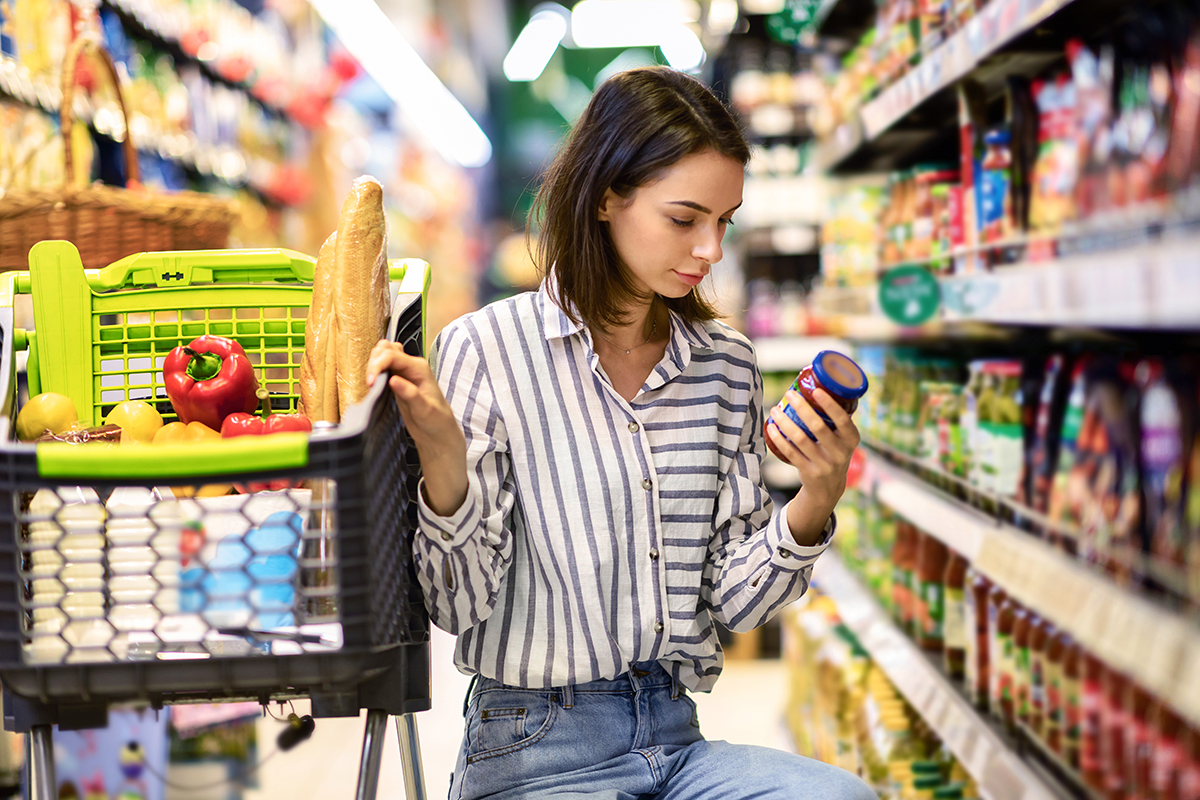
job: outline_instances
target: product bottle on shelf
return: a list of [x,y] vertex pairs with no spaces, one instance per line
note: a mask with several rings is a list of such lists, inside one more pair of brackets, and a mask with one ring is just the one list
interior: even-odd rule
[[1013,667],[1013,701],[1015,722],[1028,726],[1030,717],[1030,698],[1031,680],[1030,643],[1032,627],[1038,620],[1035,614],[1024,608],[1019,607],[1014,610],[1013,639],[1014,662]]
[[1130,680],[1126,690],[1126,711],[1129,722],[1125,735],[1125,779],[1126,793],[1130,800],[1150,800],[1150,788],[1153,744],[1155,736],[1151,722],[1157,714],[1156,704],[1150,694]]
[[1149,796],[1155,800],[1179,800],[1182,751],[1179,736],[1181,726],[1179,717],[1164,704],[1158,704],[1156,718],[1154,722],[1156,741],[1152,748]]
[[951,551],[943,576],[944,590],[944,616],[943,620],[944,666],[951,679],[959,681],[964,680],[967,642],[975,633],[974,619],[968,620],[966,605],[966,584],[968,561],[955,551]]
[[917,584],[915,640],[922,649],[940,651],[943,645],[944,593],[943,578],[948,558],[948,548],[934,536],[920,532],[915,575]]
[[970,568],[966,580],[965,613],[966,636],[964,658],[964,677],[969,697],[976,708],[987,710],[989,706],[989,597],[992,583],[982,573]]
[[1074,639],[1068,638],[1065,649],[1063,665],[1062,751],[1066,762],[1072,769],[1081,772],[1080,747],[1082,712],[1082,679],[1084,667],[1084,655],[1081,647]]
[[1047,647],[1055,631],[1054,626],[1042,617],[1031,618],[1030,635],[1030,679],[1028,724],[1032,735],[1040,740],[1045,741],[1045,725],[1047,677]]
[[1132,721],[1126,710],[1126,697],[1128,682],[1124,676],[1111,669],[1105,669],[1103,685],[1104,699],[1102,717],[1101,758],[1103,769],[1103,790],[1106,800],[1127,800],[1126,766],[1126,747],[1127,727]]
[[1102,662],[1093,654],[1085,652],[1083,656],[1083,674],[1081,690],[1080,765],[1080,769],[1085,785],[1098,792],[1104,790],[1105,758],[1104,754],[1105,720],[1105,705],[1104,684],[1106,671]]
[[997,585],[993,585],[989,595],[989,640],[988,644],[989,664],[989,703],[992,714],[998,721],[1003,722],[1007,714],[1011,713],[1012,663],[1012,616],[1013,606],[1005,591]]
[[917,553],[917,529],[906,520],[896,519],[896,538],[893,550],[893,583],[892,587],[893,605],[893,616],[898,626],[911,636],[912,632],[915,581],[914,576]]
[[1062,629],[1055,629],[1051,633],[1046,645],[1044,662],[1045,666],[1045,704],[1043,722],[1043,739],[1050,750],[1057,754],[1063,754],[1063,732],[1065,697],[1065,666],[1067,651],[1072,638]]

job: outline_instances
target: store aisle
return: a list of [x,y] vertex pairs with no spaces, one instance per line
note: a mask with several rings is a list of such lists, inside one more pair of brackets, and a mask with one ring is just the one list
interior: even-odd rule
[[[715,693],[695,696],[703,730],[709,738],[764,745],[791,750],[793,745],[782,718],[787,685],[785,663],[777,661],[730,661]],[[353,797],[361,747],[364,719],[319,720],[313,738],[290,752],[273,756],[261,769],[259,788],[245,792],[245,800],[266,800],[288,796],[319,797],[329,800]],[[429,798],[443,798],[447,793],[462,730],[462,702],[469,680],[452,667],[453,637],[435,628],[432,640],[433,710],[417,715]],[[378,797],[385,798],[403,797],[403,782],[394,724],[389,725],[382,763]],[[268,718],[259,722],[260,752],[271,753],[281,724]],[[187,794],[188,800],[196,800],[197,795]]]

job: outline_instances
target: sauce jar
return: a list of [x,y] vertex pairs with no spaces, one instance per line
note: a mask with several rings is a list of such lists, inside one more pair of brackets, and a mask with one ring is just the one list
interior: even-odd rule
[[[836,427],[812,395],[817,388],[823,389],[851,415],[857,408],[859,398],[867,391],[868,383],[865,373],[852,359],[838,352],[826,350],[818,353],[812,364],[804,368],[790,387],[804,397],[831,429]],[[817,438],[808,428],[795,410],[790,407],[786,397],[776,405],[815,442]],[[780,459],[786,461],[767,436],[767,425],[773,424],[768,417],[763,430],[768,447]]]

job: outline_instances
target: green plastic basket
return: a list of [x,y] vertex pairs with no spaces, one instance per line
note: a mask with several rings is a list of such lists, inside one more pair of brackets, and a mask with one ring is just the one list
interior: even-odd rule
[[[253,363],[276,411],[294,410],[299,399],[299,373],[304,351],[304,327],[311,299],[314,258],[285,249],[158,252],[132,255],[100,270],[85,270],[74,244],[47,240],[30,249],[30,271],[0,275],[0,309],[11,311],[16,294],[32,294],[35,331],[14,330],[13,349],[29,349],[27,376],[30,396],[48,391],[70,396],[82,416],[98,426],[118,402],[142,399],[155,405],[168,422],[175,418],[163,384],[162,362],[172,349],[206,333],[238,340]],[[202,476],[228,472],[231,461],[248,470],[302,467],[307,456],[307,436],[296,434],[203,446],[194,445],[106,450],[54,444],[38,446],[39,472],[47,476],[86,475],[104,479],[150,475]],[[390,263],[392,292],[427,295],[429,271],[424,261],[409,259]],[[3,410],[10,421],[14,410],[11,397]],[[15,362],[2,366],[15,372]]]

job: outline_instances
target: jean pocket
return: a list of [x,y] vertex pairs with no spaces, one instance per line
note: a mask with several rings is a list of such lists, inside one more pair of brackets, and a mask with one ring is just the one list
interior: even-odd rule
[[543,738],[549,731],[555,720],[557,706],[550,693],[524,692],[505,690],[493,690],[480,693],[468,718],[468,763],[511,753],[526,748]]

